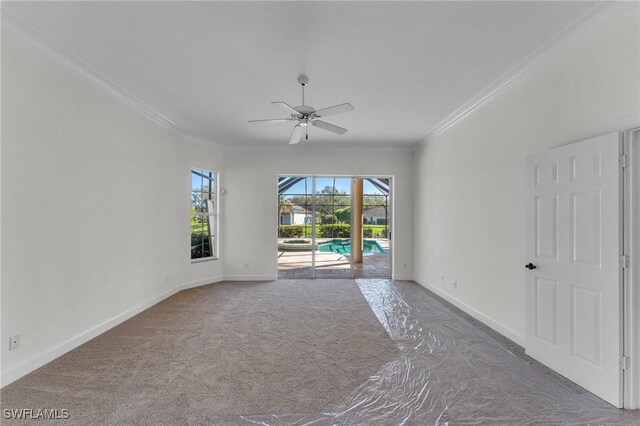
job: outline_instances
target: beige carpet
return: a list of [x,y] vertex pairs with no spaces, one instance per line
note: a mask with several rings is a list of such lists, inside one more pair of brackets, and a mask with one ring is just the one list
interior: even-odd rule
[[221,417],[275,413],[313,413],[337,407],[351,392],[384,364],[398,355],[396,347],[376,318],[353,280],[282,280],[263,283],[220,283],[181,292],[3,389],[1,397],[2,408],[69,408],[72,422],[79,424],[143,423],[147,424],[196,423]]

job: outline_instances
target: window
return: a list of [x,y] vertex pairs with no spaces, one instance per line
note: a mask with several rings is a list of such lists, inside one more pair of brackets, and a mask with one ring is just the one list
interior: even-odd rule
[[218,248],[217,234],[218,222],[217,173],[205,170],[196,169],[192,169],[191,174],[191,260],[209,260],[217,258]]

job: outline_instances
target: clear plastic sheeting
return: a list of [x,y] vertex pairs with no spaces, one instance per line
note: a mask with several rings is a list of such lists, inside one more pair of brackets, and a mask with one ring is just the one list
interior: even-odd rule
[[640,412],[619,410],[524,355],[521,348],[442,301],[415,283],[384,280],[357,280],[358,286],[377,317],[399,348],[400,356],[390,361],[354,391],[342,405],[326,413],[243,416],[240,421],[228,419],[230,424],[287,425],[399,425],[519,424],[523,425],[544,424],[579,425],[592,424],[640,424]]

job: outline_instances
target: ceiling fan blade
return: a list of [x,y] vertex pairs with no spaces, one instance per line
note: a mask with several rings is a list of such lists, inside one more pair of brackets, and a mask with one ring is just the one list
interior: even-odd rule
[[302,126],[298,125],[296,125],[293,130],[293,132],[291,136],[289,144],[295,144],[299,143],[301,137],[304,130]]
[[271,102],[271,103],[279,106],[285,110],[286,111],[293,114],[299,114],[299,112],[297,110],[287,103],[282,101],[278,101],[274,102]]
[[318,117],[324,117],[330,115],[344,112],[353,111],[354,107],[349,103],[345,103],[317,110],[314,114]]
[[348,131],[347,130],[347,129],[337,126],[320,120],[315,120],[311,122],[311,124],[319,128],[341,135]]
[[281,122],[286,122],[294,120],[291,118],[282,118],[280,119],[271,119],[253,120],[248,120],[248,122],[272,122],[276,123]]

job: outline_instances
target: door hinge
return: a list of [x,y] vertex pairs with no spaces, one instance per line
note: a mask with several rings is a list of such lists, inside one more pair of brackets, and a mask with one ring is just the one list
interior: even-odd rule
[[628,155],[624,154],[623,154],[619,156],[619,165],[621,168],[625,168],[628,167]]
[[622,356],[620,362],[622,369],[625,370],[629,369],[631,365],[630,364],[630,357],[626,356]]
[[630,264],[630,257],[627,255],[620,255],[619,260],[619,262],[620,268],[625,269],[629,268]]

